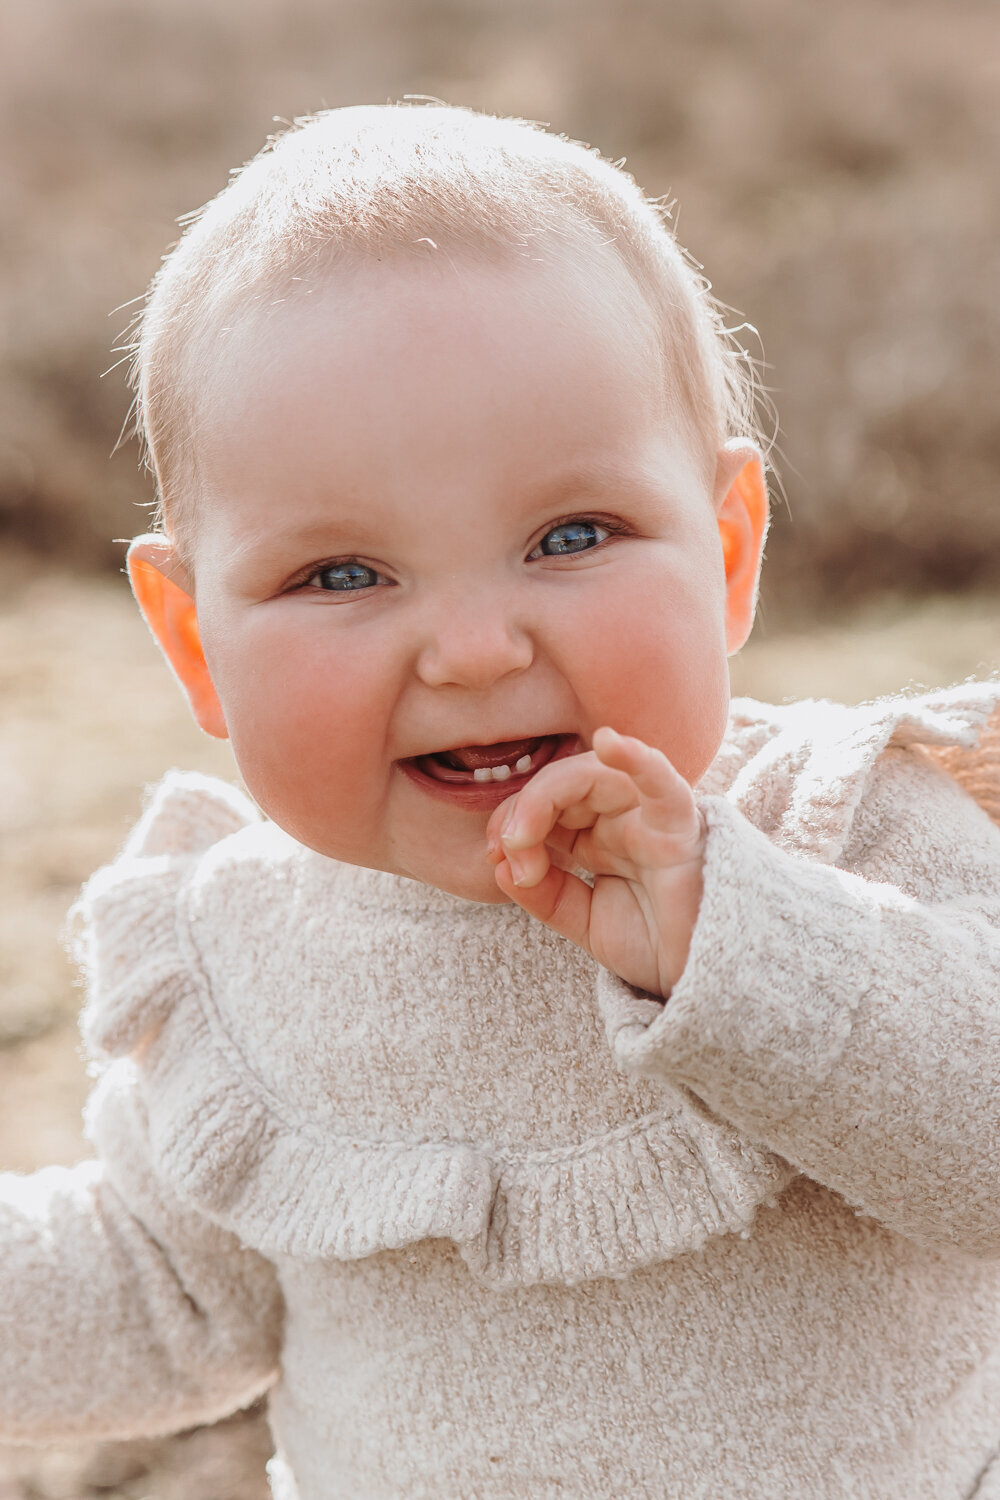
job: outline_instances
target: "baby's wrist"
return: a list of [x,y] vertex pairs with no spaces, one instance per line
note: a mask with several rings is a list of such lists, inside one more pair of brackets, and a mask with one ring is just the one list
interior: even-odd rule
[[703,893],[704,846],[695,856],[671,868],[669,881],[660,887],[660,958],[658,966],[661,996],[666,1001],[679,981],[686,967],[700,911]]

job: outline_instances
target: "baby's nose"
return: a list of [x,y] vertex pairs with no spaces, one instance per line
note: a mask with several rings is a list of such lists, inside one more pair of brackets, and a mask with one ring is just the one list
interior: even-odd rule
[[429,621],[416,663],[417,676],[427,685],[434,687],[453,685],[482,690],[510,674],[524,671],[531,663],[534,653],[531,637],[523,622],[516,620],[505,599],[471,591],[473,596],[464,602],[452,600],[442,602]]

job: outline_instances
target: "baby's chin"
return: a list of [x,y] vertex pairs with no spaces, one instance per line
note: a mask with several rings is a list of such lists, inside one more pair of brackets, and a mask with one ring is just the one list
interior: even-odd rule
[[401,874],[454,896],[482,904],[509,904],[510,899],[497,885],[493,869],[483,857],[481,870],[478,866],[449,868],[445,863],[427,868],[398,870],[394,872]]
[[475,847],[465,850],[430,849],[408,857],[393,858],[387,850],[383,859],[373,860],[367,848],[363,856],[358,849],[344,847],[338,840],[331,845],[313,830],[294,829],[286,827],[285,831],[318,854],[361,868],[377,870],[408,879],[463,899],[483,904],[509,904],[510,898],[497,886],[493,866],[487,861],[485,831]]

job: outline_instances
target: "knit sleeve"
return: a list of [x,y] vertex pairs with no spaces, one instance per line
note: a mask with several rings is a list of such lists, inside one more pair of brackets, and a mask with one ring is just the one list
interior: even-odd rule
[[91,985],[85,1027],[100,1078],[87,1113],[99,1160],[27,1175],[0,1174],[0,1435],[6,1442],[35,1442],[162,1433],[218,1418],[252,1401],[274,1381],[278,1363],[283,1306],[273,1266],[194,1208],[159,1172],[150,1146],[141,1062],[144,1039],[166,1013],[185,976],[172,939],[175,897],[202,849],[257,815],[239,793],[203,778],[177,777],[162,787],[119,860],[90,883],[77,910],[79,951]]
[[256,1399],[276,1377],[281,1321],[281,1300],[272,1266],[163,1191],[142,1161],[141,1136],[132,1142],[130,1169],[91,1161],[70,1169],[50,1167],[28,1177],[0,1174],[0,1434],[5,1442],[32,1443],[159,1434],[218,1419]]
[[939,763],[918,749],[890,749],[881,756],[868,781],[837,868],[778,846],[725,799],[708,798],[704,897],[686,969],[666,1004],[653,1004],[608,975],[602,990],[606,1024],[619,1060],[633,1071],[686,1085],[720,1116],[867,1215],[919,1242],[952,1246],[983,1257],[1000,1253],[1000,827]]

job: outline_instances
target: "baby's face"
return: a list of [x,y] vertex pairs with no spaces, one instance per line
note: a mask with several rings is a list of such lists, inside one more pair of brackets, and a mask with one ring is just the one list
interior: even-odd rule
[[298,840],[337,859],[404,874],[474,900],[502,900],[485,857],[485,828],[492,810],[549,760],[588,749],[596,729],[605,723],[661,748],[691,783],[701,777],[721,743],[728,707],[726,579],[716,514],[715,475],[671,406],[647,308],[610,255],[607,266],[398,262],[338,275],[233,331],[207,393],[211,419],[199,433],[194,573],[202,645],[242,776],[261,809]]

